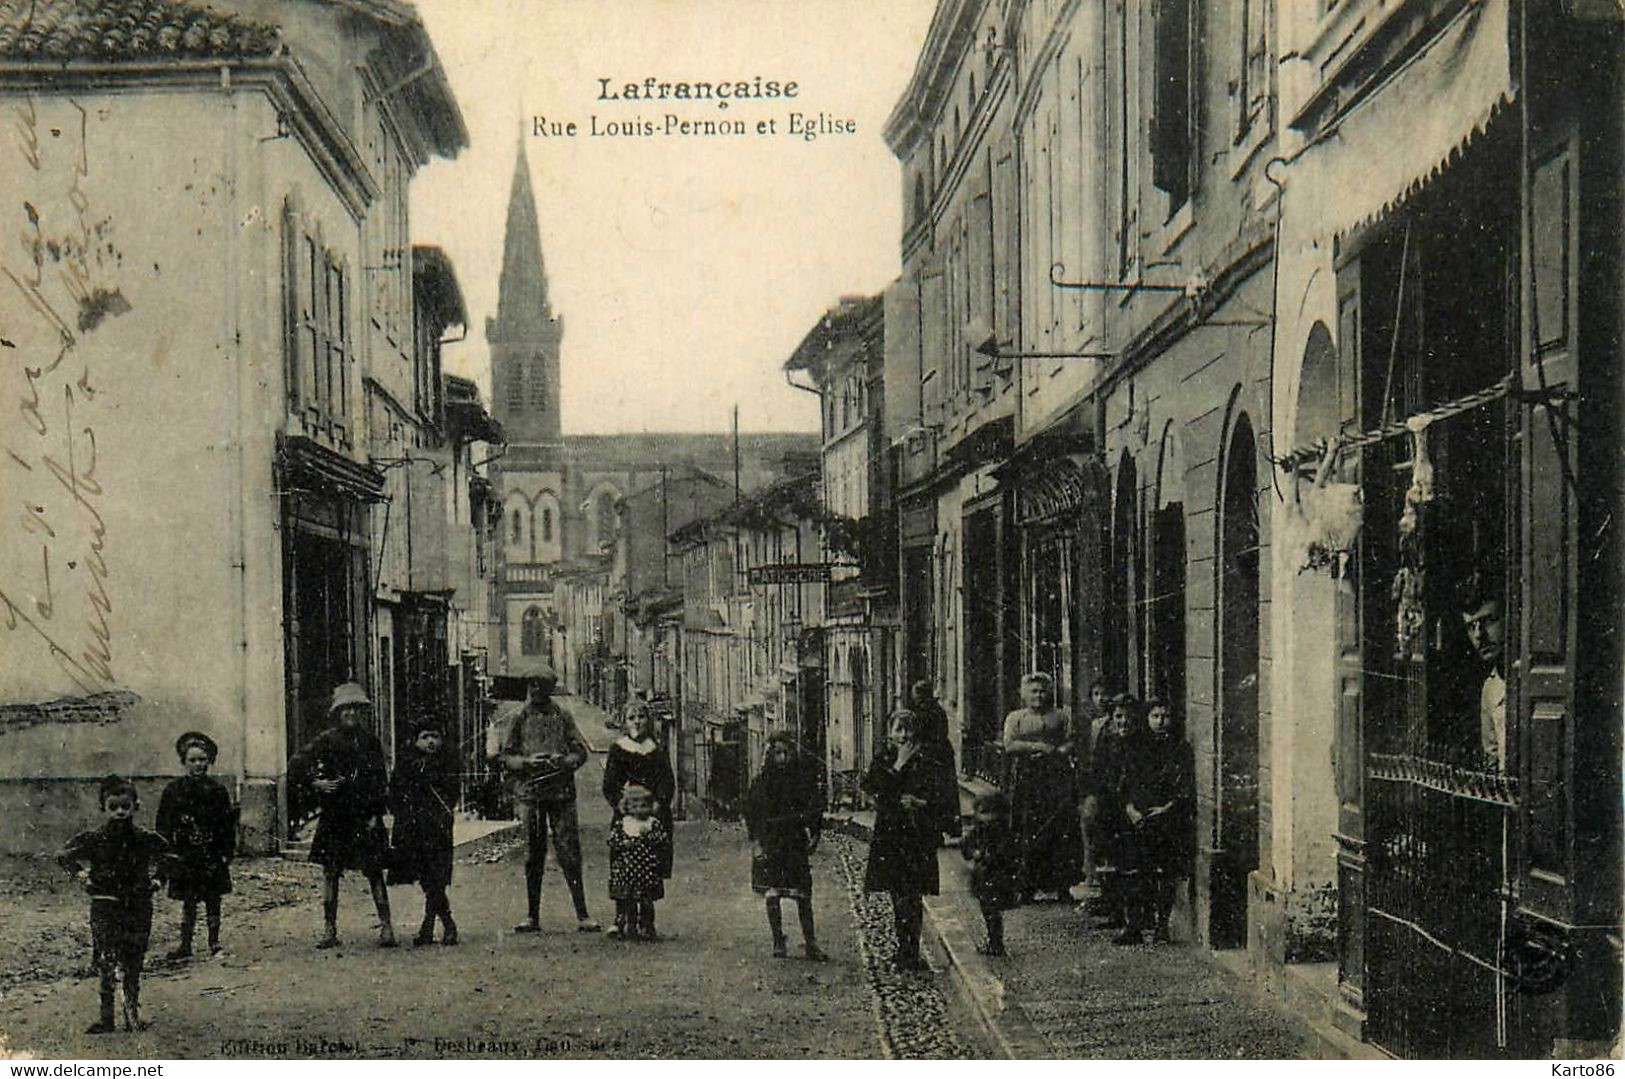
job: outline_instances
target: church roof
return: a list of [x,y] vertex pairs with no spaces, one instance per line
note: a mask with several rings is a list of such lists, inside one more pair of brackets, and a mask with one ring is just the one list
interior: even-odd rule
[[521,139],[516,157],[515,170],[511,183],[504,237],[503,258],[499,281],[497,324],[499,334],[509,338],[524,336],[526,329],[552,318],[541,246],[539,224],[526,153]]
[[[639,432],[635,433],[567,435],[554,445],[511,443],[504,464],[510,469],[521,465],[565,462],[581,468],[596,464],[623,467],[644,463],[656,466],[684,464],[713,465],[707,471],[715,473],[720,468],[732,472],[733,436],[725,432]],[[781,432],[740,433],[739,442],[740,456],[748,462],[779,461],[788,455],[817,454],[821,445],[817,433]]]

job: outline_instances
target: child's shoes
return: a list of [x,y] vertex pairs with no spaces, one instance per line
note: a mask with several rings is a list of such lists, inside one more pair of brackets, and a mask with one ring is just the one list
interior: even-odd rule
[[788,952],[787,941],[782,938],[775,938],[773,942],[772,954],[774,958],[788,958]]
[[809,942],[804,944],[803,951],[803,955],[806,960],[816,962],[823,962],[828,961],[828,956],[814,943]]

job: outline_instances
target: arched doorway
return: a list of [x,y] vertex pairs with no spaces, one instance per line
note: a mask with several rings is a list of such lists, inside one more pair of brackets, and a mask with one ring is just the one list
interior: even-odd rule
[[1216,839],[1210,891],[1210,944],[1216,948],[1244,947],[1247,937],[1247,875],[1257,867],[1259,850],[1258,798],[1259,658],[1259,543],[1256,454],[1251,423],[1244,413],[1237,416],[1226,448],[1220,504],[1218,567],[1219,660],[1215,752],[1217,799]]
[[1184,459],[1178,431],[1171,421],[1164,431],[1158,467],[1155,510],[1151,518],[1148,613],[1150,649],[1147,696],[1167,700],[1181,717],[1186,716],[1186,560]]
[[1136,687],[1133,680],[1139,670],[1134,645],[1136,638],[1134,626],[1136,577],[1134,565],[1138,545],[1136,541],[1138,472],[1132,457],[1125,450],[1118,469],[1110,545],[1110,585],[1108,602],[1104,667],[1109,686],[1113,692],[1132,692]]

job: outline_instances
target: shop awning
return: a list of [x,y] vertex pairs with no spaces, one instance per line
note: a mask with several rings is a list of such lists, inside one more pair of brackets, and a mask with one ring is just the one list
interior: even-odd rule
[[[1508,0],[1480,0],[1467,4],[1423,49],[1344,115],[1332,122],[1336,131],[1308,149],[1285,171],[1284,181],[1290,216],[1309,229],[1302,242],[1344,234],[1388,211],[1426,183],[1485,130],[1493,116],[1515,97]],[[1394,117],[1405,117],[1398,127]]]

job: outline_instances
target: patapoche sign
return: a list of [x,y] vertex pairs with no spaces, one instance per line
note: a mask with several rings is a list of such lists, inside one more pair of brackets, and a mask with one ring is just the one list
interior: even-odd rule
[[831,580],[831,563],[785,563],[751,567],[747,572],[750,585],[823,583]]

